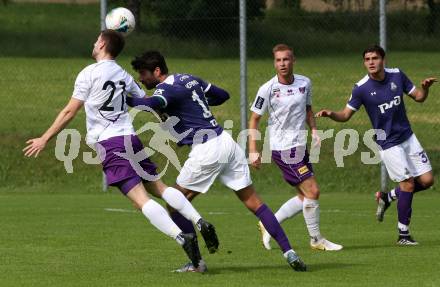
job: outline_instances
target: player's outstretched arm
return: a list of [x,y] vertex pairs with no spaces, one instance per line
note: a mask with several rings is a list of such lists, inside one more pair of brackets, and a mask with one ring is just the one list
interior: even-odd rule
[[257,135],[259,124],[261,117],[262,116],[254,112],[252,112],[249,122],[249,142],[248,146],[249,150],[249,156],[251,164],[254,168],[259,169],[261,166],[261,155],[258,150],[256,140],[257,142]]
[[40,152],[44,149],[47,143],[51,138],[57,134],[73,119],[79,110],[83,105],[83,101],[73,98],[69,102],[58,115],[52,124],[49,128],[41,137],[32,139],[26,141],[27,146],[23,149],[24,155],[28,157],[33,156],[37,157]]
[[323,117],[328,117],[335,121],[340,122],[344,122],[348,121],[351,118],[355,111],[347,107],[346,106],[343,110],[339,111],[333,111],[326,109],[324,109],[316,113],[315,116],[316,118]]
[[429,93],[429,89],[436,81],[437,83],[437,79],[433,77],[432,77],[424,79],[421,83],[421,89],[417,88],[410,94],[408,95],[412,98],[417,102],[424,102],[427,98]]

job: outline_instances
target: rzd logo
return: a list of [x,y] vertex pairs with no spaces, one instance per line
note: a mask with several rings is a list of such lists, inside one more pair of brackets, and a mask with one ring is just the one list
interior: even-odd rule
[[393,106],[397,106],[400,105],[401,101],[401,97],[399,96],[395,96],[393,100],[388,103],[386,103],[379,105],[378,106],[382,114],[386,112],[385,111],[393,107]]

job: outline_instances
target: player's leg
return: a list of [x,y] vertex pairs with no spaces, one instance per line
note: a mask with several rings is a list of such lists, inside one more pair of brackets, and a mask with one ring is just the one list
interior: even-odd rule
[[278,244],[282,251],[284,256],[288,262],[295,271],[306,271],[306,266],[304,263],[292,248],[288,239],[284,231],[273,213],[267,205],[263,203],[255,191],[254,187],[251,185],[235,192],[237,195],[247,208],[257,216],[265,228]]
[[328,240],[321,235],[320,228],[320,208],[318,198],[319,200],[320,191],[315,177],[313,175],[300,182],[297,186],[298,190],[304,195],[303,208],[303,214],[307,229],[311,238],[310,245],[313,249],[327,251],[336,251],[341,250],[343,246],[332,242]]
[[399,235],[397,243],[399,245],[417,245],[418,243],[414,240],[412,238],[410,234],[409,228],[412,212],[412,205],[414,186],[414,178],[411,177],[399,183],[400,192],[397,203],[398,219],[398,229]]

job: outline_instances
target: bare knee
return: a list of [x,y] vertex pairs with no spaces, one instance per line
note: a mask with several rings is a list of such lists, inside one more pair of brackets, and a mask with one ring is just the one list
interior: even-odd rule
[[250,211],[254,213],[260,208],[263,204],[262,200],[260,199],[252,185],[238,191],[236,191],[236,193],[239,198]]
[[428,188],[434,185],[434,177],[432,173],[430,173],[422,176],[417,179],[419,184],[423,186],[423,188],[427,189]]
[[414,180],[415,179],[412,178],[408,179],[399,183],[400,189],[403,191],[409,192],[413,192],[415,187]]

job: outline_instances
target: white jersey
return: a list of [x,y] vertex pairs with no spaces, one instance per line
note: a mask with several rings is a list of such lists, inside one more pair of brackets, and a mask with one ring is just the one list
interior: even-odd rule
[[111,137],[134,134],[135,132],[133,127],[131,118],[127,111],[127,106],[125,103],[125,98],[128,93],[135,97],[144,97],[145,93],[134,80],[133,77],[124,70],[113,60],[104,60],[88,66],[79,73],[76,80],[72,97],[85,102],[85,109],[87,121],[87,135],[86,140],[88,144],[93,144]]
[[310,79],[304,76],[295,74],[293,83],[289,85],[279,83],[277,75],[259,88],[254,102],[250,110],[262,116],[268,110],[269,114],[268,127],[269,127],[270,145],[271,150],[278,150],[276,151],[287,150],[299,146],[305,146],[307,142],[306,131],[305,127],[306,121],[306,105],[311,105],[312,101],[311,83]]

